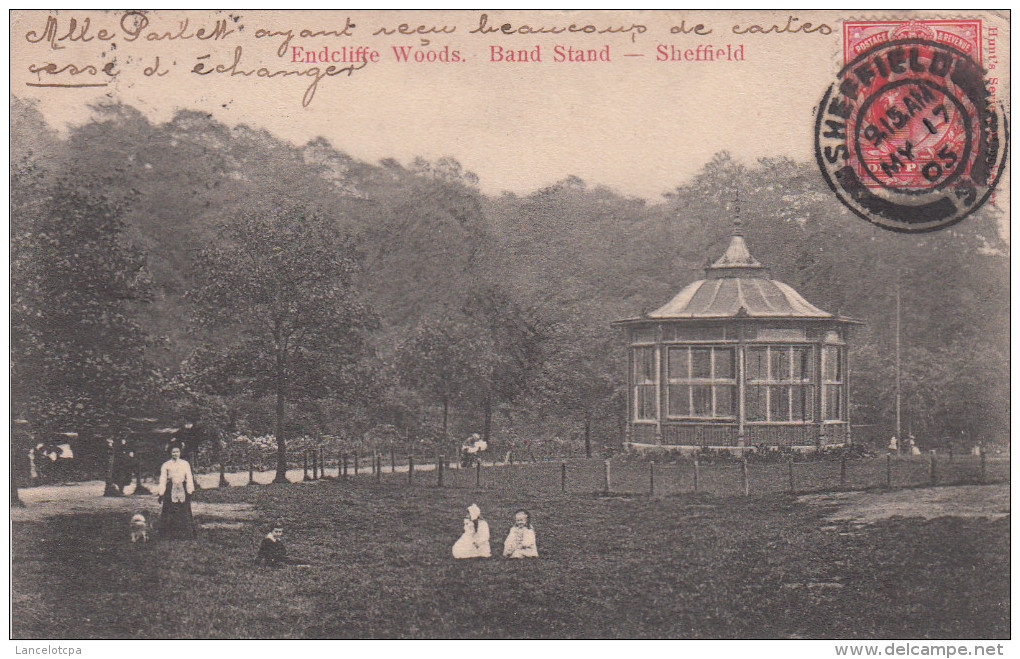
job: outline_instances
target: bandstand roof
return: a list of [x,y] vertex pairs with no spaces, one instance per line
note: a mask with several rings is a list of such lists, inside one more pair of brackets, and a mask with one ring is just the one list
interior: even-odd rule
[[789,285],[770,277],[767,269],[750,254],[738,223],[737,227],[724,254],[705,270],[704,277],[686,286],[668,303],[638,319],[630,319],[619,322],[628,323],[643,320],[693,319],[715,319],[737,317],[784,319],[830,319],[855,322],[851,319],[839,317],[812,305]]

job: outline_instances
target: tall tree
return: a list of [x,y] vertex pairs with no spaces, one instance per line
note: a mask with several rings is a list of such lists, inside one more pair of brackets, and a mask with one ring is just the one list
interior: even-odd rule
[[12,242],[12,335],[11,358],[12,397],[18,416],[29,421],[33,432],[46,439],[61,430],[79,433],[79,456],[83,461],[108,454],[107,494],[117,493],[112,481],[126,418],[143,412],[159,378],[144,356],[149,339],[133,319],[135,307],[149,301],[149,284],[142,253],[122,246],[122,208],[108,199],[102,191],[73,174],[56,179],[33,204],[19,202],[17,209],[31,216],[18,218]]
[[299,390],[303,381],[313,377],[326,384],[342,363],[359,358],[364,345],[364,332],[374,325],[374,318],[356,294],[353,284],[359,265],[353,239],[330,218],[302,206],[274,204],[265,208],[255,208],[223,225],[219,242],[198,254],[198,284],[189,293],[199,322],[209,329],[220,329],[223,346],[214,362],[232,364],[236,369],[225,386],[253,391],[272,389],[275,399],[277,466],[274,482],[286,482],[286,409],[291,394]]
[[466,392],[473,378],[473,371],[476,367],[474,337],[461,319],[448,318],[441,321],[427,319],[421,322],[409,337],[398,347],[396,360],[399,377],[404,384],[418,391],[428,399],[442,406],[442,430],[444,439],[448,437],[450,408],[452,403]]
[[586,456],[591,458],[593,426],[600,422],[610,425],[625,413],[624,399],[625,391],[624,371],[619,364],[625,353],[620,340],[596,322],[586,322],[584,316],[580,319],[565,320],[551,327],[547,350],[548,354],[537,377],[533,400],[538,411],[547,411],[580,426]]
[[499,286],[491,285],[475,289],[465,302],[464,312],[470,323],[474,337],[471,357],[473,381],[469,391],[482,406],[483,416],[483,437],[487,443],[490,439],[494,410],[500,406],[514,403],[531,388],[542,361],[543,334],[542,321],[533,309],[526,308]]

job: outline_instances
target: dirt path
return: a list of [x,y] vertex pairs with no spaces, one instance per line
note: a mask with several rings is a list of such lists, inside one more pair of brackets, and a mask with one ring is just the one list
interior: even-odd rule
[[1010,487],[1008,483],[999,484],[937,487],[896,490],[883,492],[867,491],[842,492],[800,496],[798,500],[813,505],[833,506],[833,511],[826,517],[831,521],[849,521],[866,524],[896,516],[930,519],[941,517],[981,517],[991,519],[998,519],[1010,516]]
[[[133,496],[134,484],[127,486],[128,497],[103,497],[105,482],[97,481],[40,486],[19,489],[20,497],[27,507],[11,509],[11,521],[37,521],[51,516],[104,511],[134,512],[139,510],[154,514],[159,511],[156,494]],[[193,505],[193,514],[232,519],[253,516],[253,510],[249,504],[216,504],[196,501]],[[202,488],[215,488],[219,480],[219,473],[196,474],[196,481]],[[226,473],[225,477],[231,486],[243,486],[248,484],[249,476],[247,471]],[[275,470],[254,472],[255,483],[269,484],[275,475]],[[303,469],[292,469],[287,472],[288,479],[294,483],[303,481]],[[415,465],[415,471],[427,472],[436,469],[434,464]],[[372,476],[367,465],[360,470],[358,478],[368,478]],[[147,480],[142,484],[153,492],[157,489],[154,482]],[[407,473],[408,467],[397,465],[396,473]],[[326,469],[327,475],[335,476],[336,468]],[[391,473],[391,469],[384,465],[383,474]]]
[[[109,511],[129,513],[145,511],[151,519],[158,514],[160,507],[155,494],[117,497],[103,497],[104,481],[90,481],[81,483],[24,488],[19,491],[20,497],[25,504],[25,508],[11,508],[11,521],[37,521],[54,516]],[[254,516],[254,508],[249,504],[231,504],[194,501],[193,512],[196,516],[204,516],[231,520],[246,519]],[[211,478],[199,478],[200,483],[210,487],[216,483],[216,475]],[[129,486],[128,492],[133,491],[133,486]],[[155,489],[150,482],[150,489]]]

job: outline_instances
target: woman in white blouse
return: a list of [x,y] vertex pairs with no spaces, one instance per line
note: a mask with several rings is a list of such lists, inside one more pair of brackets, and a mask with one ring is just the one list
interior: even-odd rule
[[160,520],[160,535],[167,538],[194,538],[195,534],[192,516],[190,498],[195,489],[194,477],[189,463],[181,458],[181,449],[174,446],[171,450],[171,459],[165,462],[161,468],[158,490],[162,508]]

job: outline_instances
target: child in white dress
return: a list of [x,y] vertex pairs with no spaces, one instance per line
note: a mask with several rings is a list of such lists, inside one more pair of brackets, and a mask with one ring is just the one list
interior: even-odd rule
[[475,503],[468,507],[468,517],[464,519],[464,532],[452,548],[453,557],[459,559],[486,557],[490,557],[491,553],[489,541],[489,527],[486,521],[481,518],[481,510]]
[[520,510],[515,513],[513,525],[504,544],[503,557],[518,558],[538,557],[537,547],[535,534],[530,522],[530,513],[525,510]]

